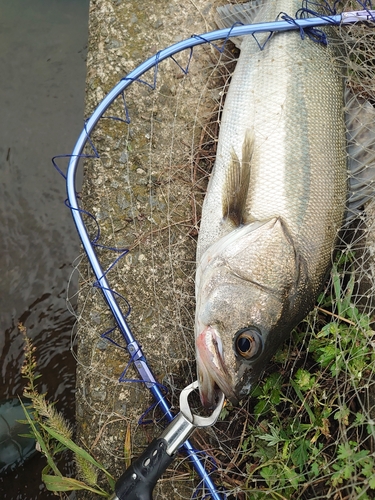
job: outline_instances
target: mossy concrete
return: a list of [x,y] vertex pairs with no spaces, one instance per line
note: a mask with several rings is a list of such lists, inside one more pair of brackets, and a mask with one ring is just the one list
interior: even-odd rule
[[[204,187],[204,175],[198,175],[194,156],[201,146],[203,126],[212,115],[221,93],[206,83],[213,74],[218,53],[213,47],[195,52],[187,75],[171,60],[158,69],[156,90],[136,82],[125,92],[126,109],[131,119],[130,125],[114,119],[102,119],[90,137],[101,158],[86,161],[82,194],[82,207],[95,216],[100,226],[100,244],[110,247],[127,248],[131,251],[117,263],[107,276],[111,287],[126,298],[132,309],[128,320],[134,335],[139,342],[155,375],[169,390],[168,397],[176,409],[179,391],[195,378],[193,324],[194,304],[195,236]],[[144,384],[118,381],[129,360],[127,351],[102,338],[102,334],[114,326],[114,320],[98,288],[93,286],[95,278],[84,257],[80,265],[79,308],[77,327],[77,437],[116,478],[125,469],[125,460],[139,455],[144,448],[166,426],[158,409],[153,408],[146,418],[151,424],[139,426],[139,419],[153,402]],[[86,99],[86,116],[90,115],[98,104],[117,82],[143,61],[160,50],[192,35],[216,29],[213,19],[216,2],[164,0],[141,2],[137,0],[91,0],[89,26]],[[155,498],[190,498],[197,481],[185,459],[181,466],[177,460],[168,474],[172,479],[162,480]],[[113,251],[96,247],[104,270],[120,255]],[[125,118],[125,105],[120,97],[105,115]],[[95,222],[87,218],[89,234],[94,238],[97,230]],[[131,367],[123,378],[139,379]],[[189,54],[178,56],[181,67],[189,61]],[[131,436],[131,449],[124,447],[126,433]],[[124,345],[119,332],[110,335],[117,342]],[[123,311],[128,312],[128,302],[118,299]],[[80,498],[94,498],[82,492]],[[144,78],[152,83],[151,73]],[[87,145],[86,154],[93,153]]]

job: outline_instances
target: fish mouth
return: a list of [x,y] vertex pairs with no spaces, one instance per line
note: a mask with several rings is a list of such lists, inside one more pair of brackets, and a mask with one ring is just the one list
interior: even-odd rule
[[219,333],[213,327],[208,326],[199,334],[196,340],[197,362],[199,389],[202,405],[207,408],[215,407],[219,391],[223,392],[227,398],[234,402],[238,400],[232,386],[232,379],[229,373],[222,355],[222,342]]

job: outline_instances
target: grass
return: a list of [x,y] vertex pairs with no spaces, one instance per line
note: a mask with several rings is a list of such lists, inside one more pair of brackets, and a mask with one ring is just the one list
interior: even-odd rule
[[[318,307],[293,333],[290,341],[275,356],[268,372],[254,389],[248,401],[239,408],[224,407],[216,430],[220,446],[212,454],[217,462],[216,483],[222,484],[228,493],[228,499],[306,499],[331,498],[335,500],[354,499],[369,500],[375,498],[375,426],[374,409],[369,408],[369,393],[375,400],[375,383],[372,379],[375,369],[374,332],[372,328],[372,318],[358,309],[355,304],[355,278],[351,268],[352,255],[347,254],[334,264],[331,275],[331,284],[320,298]],[[55,409],[38,390],[34,349],[22,324],[19,328],[25,339],[25,362],[21,374],[28,381],[23,395],[30,399],[34,420],[25,412],[31,431],[47,461],[41,477],[49,491],[60,492],[83,489],[102,497],[109,497],[114,488],[114,478],[87,451],[74,443],[71,429]],[[75,455],[78,479],[64,477],[57,466],[68,450]],[[98,485],[98,473],[103,474],[107,482],[106,489]],[[130,457],[125,448],[126,465],[130,465]],[[228,446],[224,454],[224,442]],[[213,446],[207,442],[207,449]]]
[[[23,397],[30,399],[30,405],[27,405],[28,411],[22,403],[27,422],[30,427],[30,436],[36,440],[38,449],[46,459],[46,465],[42,472],[42,480],[48,490],[58,493],[70,491],[77,490],[85,490],[108,499],[114,490],[114,479],[111,474],[84,449],[74,442],[72,428],[55,408],[55,404],[47,402],[46,395],[38,391],[37,382],[40,376],[36,374],[35,348],[27,335],[25,327],[20,323],[19,329],[24,338],[25,346],[25,358],[22,370],[22,375],[26,380],[26,386],[23,393]],[[58,465],[61,460],[67,460],[67,452],[73,453],[75,460],[78,479],[63,476]],[[98,474],[100,470],[105,476],[108,488],[104,489],[98,485]],[[30,410],[33,418],[29,414]]]
[[[292,334],[292,340],[275,356],[273,368],[253,390],[250,400],[241,410],[246,413],[246,431],[241,433],[244,437],[239,444],[241,450],[238,461],[223,476],[229,490],[233,491],[233,498],[258,500],[263,498],[284,499],[307,499],[320,498],[369,500],[375,497],[375,428],[374,409],[369,408],[368,399],[369,391],[375,396],[375,383],[372,379],[375,369],[374,332],[371,328],[372,318],[358,309],[354,303],[354,274],[350,270],[351,255],[339,258],[333,266],[330,293],[322,294],[319,301],[320,305]],[[231,419],[231,412],[225,409],[221,416],[227,427]]]

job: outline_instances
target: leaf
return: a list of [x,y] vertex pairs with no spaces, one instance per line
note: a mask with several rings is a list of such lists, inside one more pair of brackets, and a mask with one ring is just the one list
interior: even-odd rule
[[269,405],[268,401],[262,400],[261,400],[255,405],[254,410],[254,412],[257,417],[258,418],[267,413],[269,409]]
[[83,482],[75,479],[62,476],[57,476],[45,474],[42,474],[42,479],[46,487],[50,491],[64,491],[85,490],[90,491],[104,497],[109,497],[110,494],[100,490],[90,487]]
[[225,420],[225,419],[229,414],[229,412],[226,406],[224,406],[221,411],[219,416],[219,420],[221,421]]
[[304,476],[303,475],[299,475],[293,470],[285,466],[284,471],[285,476],[294,488],[297,489],[299,485],[300,482],[303,482],[304,478]]
[[270,375],[267,379],[263,387],[264,393],[265,394],[272,394],[276,389],[276,391],[280,391],[282,384],[282,379],[279,373],[275,372]]
[[337,269],[337,265],[333,263],[332,271],[332,275],[333,287],[335,295],[335,303],[337,306],[338,311],[338,315],[341,316],[343,308],[342,309],[341,292],[341,283],[340,276]]
[[349,281],[346,287],[345,295],[344,296],[342,300],[342,314],[344,314],[344,318],[349,312],[349,318],[350,316],[349,309],[350,311],[351,302],[354,286],[355,281],[355,277],[354,273],[351,273]]
[[267,467],[263,467],[260,471],[260,474],[265,480],[269,487],[272,487],[273,482],[274,483],[277,476],[277,472],[271,467],[269,466],[265,466]]
[[263,440],[268,441],[268,446],[274,446],[283,441],[285,440],[280,436],[279,430],[274,427],[273,425],[269,424],[269,428],[272,434],[268,434],[258,435],[259,438]]
[[125,468],[129,468],[131,464],[131,429],[130,424],[128,424],[125,437],[124,448],[124,452]]
[[318,463],[314,462],[311,464],[311,468],[310,471],[314,478],[318,477],[320,470],[319,472],[319,467]]
[[343,443],[345,444],[340,444],[338,447],[338,451],[337,455],[338,459],[343,461],[344,462],[345,462],[350,458],[352,457],[353,453],[354,450],[351,447],[349,443]]
[[361,426],[365,424],[366,423],[366,419],[365,415],[362,414],[364,413],[358,412],[356,414],[355,422],[354,420],[354,425],[359,426]]
[[296,448],[292,453],[292,460],[295,465],[298,466],[301,471],[302,471],[309,457],[310,444],[308,440],[302,439],[299,444]]
[[53,471],[57,476],[61,476],[61,473],[55,464],[43,438],[39,432],[34,422],[31,418],[26,408],[20,399],[20,403],[22,407],[28,422],[32,430],[32,432],[39,445],[42,452],[45,456],[47,460],[48,465]]
[[301,402],[302,403],[304,408],[308,414],[310,418],[311,422],[311,424],[315,424],[316,419],[314,414],[309,405],[307,402],[307,400],[303,395],[296,383],[291,379],[290,382],[291,385],[294,389]]
[[98,462],[87,452],[82,448],[76,444],[71,440],[60,434],[53,429],[49,427],[44,424],[40,424],[52,437],[60,442],[69,449],[86,460],[93,465],[105,473],[110,486],[114,488],[115,484],[114,479],[104,467],[103,465]]
[[263,478],[264,477],[266,479],[274,476],[275,474],[275,472],[273,468],[269,466],[266,466],[262,468],[260,472]]
[[344,404],[343,406],[339,408],[339,409],[334,415],[334,419],[337,420],[341,421],[343,424],[343,425],[347,426],[349,425],[349,421],[350,409]]
[[373,475],[369,480],[368,485],[369,483],[369,487],[372,489],[375,489],[375,475]]
[[315,384],[315,377],[311,375],[308,371],[302,368],[299,368],[295,376],[295,381],[296,383],[302,391],[307,391],[313,388]]
[[317,360],[320,364],[324,367],[328,366],[336,357],[337,353],[337,351],[336,347],[331,345],[327,345],[326,347],[320,349],[320,355]]
[[[336,487],[343,482],[342,476],[340,471],[336,472],[332,475],[332,484],[335,488]],[[335,465],[334,463],[333,465]]]

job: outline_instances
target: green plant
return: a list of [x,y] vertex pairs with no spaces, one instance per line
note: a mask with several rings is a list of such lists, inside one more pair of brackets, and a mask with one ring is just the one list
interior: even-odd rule
[[[114,479],[99,462],[94,459],[86,450],[74,443],[72,429],[55,407],[46,400],[46,395],[39,392],[36,383],[40,376],[36,374],[37,365],[35,355],[35,348],[27,335],[25,327],[20,323],[19,329],[24,338],[25,346],[25,360],[21,371],[22,376],[28,381],[22,395],[30,400],[31,404],[27,407],[32,414],[32,419],[23,404],[26,419],[30,427],[30,435],[35,438],[41,453],[45,456],[47,463],[42,472],[42,479],[48,490],[56,492],[63,492],[75,490],[87,490],[100,496],[108,498],[114,490]],[[58,461],[66,450],[73,451],[80,479],[71,478],[63,476],[58,466]],[[98,485],[98,470],[104,474],[111,492],[106,491]]]
[[246,477],[241,490],[249,499],[308,499],[325,496],[340,499],[349,498],[365,500],[375,497],[375,454],[371,448],[375,435],[374,421],[362,395],[370,385],[375,368],[374,333],[371,327],[372,318],[355,306],[354,284],[356,279],[351,271],[352,255],[340,256],[333,268],[331,280],[332,286],[320,299],[320,304],[310,316],[292,335],[292,340],[273,358],[279,367],[267,376],[253,389],[249,406],[245,437],[241,443],[242,456],[239,467],[245,463],[244,473]]
[[370,455],[370,451],[366,449],[360,449],[358,443],[351,441],[338,445],[337,456],[337,461],[331,466],[335,471],[332,476],[332,484],[336,486],[353,477],[362,477],[365,482],[369,485],[370,489],[375,490],[375,474],[374,476],[375,466],[374,457]]

